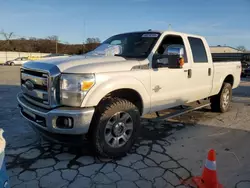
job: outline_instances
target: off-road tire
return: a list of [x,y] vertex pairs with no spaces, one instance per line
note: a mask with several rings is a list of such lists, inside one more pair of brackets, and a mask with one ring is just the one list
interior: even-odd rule
[[[95,112],[91,125],[90,129],[89,134],[91,141],[96,153],[101,156],[103,157],[114,158],[121,157],[125,156],[128,151],[132,148],[132,146],[136,140],[140,131],[141,126],[140,121],[140,113],[138,109],[134,104],[127,100],[119,98],[107,98],[98,105]],[[116,113],[122,111],[128,113],[131,117],[133,121],[133,130],[132,134],[130,138],[126,143],[126,144],[118,148],[116,148],[109,146],[105,140],[104,132],[105,130],[106,125],[110,118]]]
[[[223,85],[220,92],[219,93],[219,94],[212,97],[211,97],[210,101],[211,103],[211,107],[212,111],[216,112],[220,112],[222,113],[227,112],[230,108],[230,102],[232,98],[232,85],[229,83],[223,83]],[[224,106],[223,103],[223,95],[227,89],[228,91],[229,89],[229,100],[228,105]]]

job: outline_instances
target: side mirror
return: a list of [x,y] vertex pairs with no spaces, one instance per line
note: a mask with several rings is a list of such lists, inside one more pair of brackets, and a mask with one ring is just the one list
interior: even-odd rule
[[153,57],[152,62],[152,66],[153,68],[166,67],[168,66],[168,56],[166,55],[155,54]]
[[156,69],[157,68],[163,67],[174,68],[182,68],[184,64],[184,60],[182,57],[181,59],[179,55],[162,55],[156,54],[153,56],[152,63],[152,68]]

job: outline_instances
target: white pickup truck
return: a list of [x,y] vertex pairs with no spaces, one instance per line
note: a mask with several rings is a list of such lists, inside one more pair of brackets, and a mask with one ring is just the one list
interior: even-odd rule
[[140,131],[140,116],[151,113],[204,99],[210,99],[212,110],[223,112],[228,111],[233,89],[240,84],[241,62],[212,62],[212,57],[207,42],[203,37],[170,31],[145,31],[120,34],[113,36],[105,41],[93,51],[81,56],[64,57],[55,59],[41,60],[25,63],[21,68],[21,86],[22,92],[18,94],[17,98],[21,111],[22,116],[28,120],[34,128],[48,138],[63,142],[77,142],[78,138],[83,139],[88,137],[96,152],[100,155],[110,157],[124,156],[134,143]]

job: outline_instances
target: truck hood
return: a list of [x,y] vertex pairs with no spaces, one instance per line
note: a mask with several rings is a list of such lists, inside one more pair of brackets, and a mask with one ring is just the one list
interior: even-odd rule
[[122,57],[112,56],[86,56],[81,55],[77,56],[65,57],[47,59],[29,62],[25,64],[25,67],[33,67],[40,66],[36,68],[42,69],[42,65],[47,66],[47,65],[51,66],[55,65],[59,68],[60,72],[69,73],[92,73],[109,72],[122,71],[126,71],[131,70],[132,67],[140,64],[138,60],[129,60]]

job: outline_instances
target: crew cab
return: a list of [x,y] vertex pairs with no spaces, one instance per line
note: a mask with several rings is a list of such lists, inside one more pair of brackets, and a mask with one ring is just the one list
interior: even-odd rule
[[228,112],[233,89],[240,84],[241,63],[237,61],[233,62],[213,62],[208,43],[203,37],[194,35],[170,31],[144,31],[119,34],[108,38],[94,50],[83,55],[36,61],[25,63],[21,68],[21,84],[22,92],[18,94],[17,98],[21,111],[22,116],[30,122],[32,127],[48,138],[57,141],[70,142],[78,137],[83,138],[85,134],[87,139],[91,141],[92,146],[99,155],[109,157],[116,157],[125,155],[134,143],[140,131],[140,117],[151,112],[155,112],[204,99],[210,99],[212,111]]

